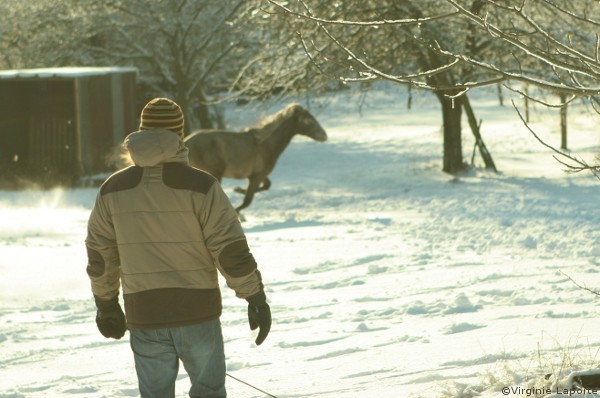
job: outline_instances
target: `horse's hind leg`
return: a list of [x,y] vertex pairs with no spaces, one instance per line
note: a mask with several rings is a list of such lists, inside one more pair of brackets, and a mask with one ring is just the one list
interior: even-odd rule
[[[271,180],[267,177],[265,177],[262,182],[257,189],[256,192],[259,192],[264,191],[269,189],[271,185]],[[234,189],[235,193],[246,194],[247,191],[248,190],[240,187],[235,187]]]
[[269,189],[271,185],[271,182],[269,178],[267,177],[265,177],[262,182],[262,183],[258,189],[257,192],[261,191],[265,191]]
[[258,188],[260,184],[261,180],[256,178],[251,178],[250,177],[248,186],[246,190],[244,199],[242,204],[235,209],[238,213],[243,209],[249,206],[251,203],[253,199],[255,192],[257,192]]

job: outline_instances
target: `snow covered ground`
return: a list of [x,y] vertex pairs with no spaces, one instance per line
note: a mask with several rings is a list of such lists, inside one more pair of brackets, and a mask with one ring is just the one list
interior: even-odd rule
[[[360,113],[354,97],[342,95],[323,108],[313,101],[311,108],[328,132],[330,141],[322,144],[298,136],[287,149],[273,173],[271,191],[260,193],[246,213],[245,231],[264,278],[273,314],[274,326],[264,345],[256,347],[246,321],[245,304],[223,285],[224,305],[223,325],[229,374],[278,397],[482,397],[524,396],[525,387],[554,387],[573,370],[598,367],[600,350],[598,297],[576,286],[570,279],[600,290],[600,213],[598,209],[600,182],[590,174],[568,174],[525,129],[510,104],[501,108],[492,94],[481,93],[471,98],[477,117],[483,119],[482,132],[500,173],[496,174],[479,168],[456,178],[442,173],[441,114],[436,100],[429,96],[420,97],[409,112],[404,97],[387,90],[367,96]],[[96,188],[42,191],[0,191],[0,397],[139,397],[128,336],[120,341],[104,339],[96,329],[94,307],[85,270],[84,229],[96,192]],[[570,108],[570,150],[591,162],[600,150],[599,119],[578,106]],[[558,110],[532,110],[532,126],[549,143],[559,145]],[[271,109],[233,108],[226,114],[234,127],[252,125],[257,117],[282,108],[274,104]],[[233,379],[227,378],[229,396],[239,398],[267,396]],[[474,140],[464,122],[464,160],[470,160]],[[182,370],[177,385],[177,396],[185,397],[190,381]],[[242,200],[232,189],[242,182],[229,180],[223,183],[234,204]],[[505,396],[501,388],[514,387]]]

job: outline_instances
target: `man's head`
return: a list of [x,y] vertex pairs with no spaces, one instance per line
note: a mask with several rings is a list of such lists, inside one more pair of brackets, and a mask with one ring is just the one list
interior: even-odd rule
[[178,104],[167,98],[154,98],[146,104],[141,113],[140,120],[140,130],[148,130],[161,129],[173,131],[181,137],[183,137],[184,131],[184,116]]

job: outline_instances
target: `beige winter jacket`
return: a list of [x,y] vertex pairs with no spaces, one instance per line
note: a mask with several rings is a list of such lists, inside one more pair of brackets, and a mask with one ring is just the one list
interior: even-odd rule
[[114,174],[106,180],[100,189],[88,223],[88,233],[86,241],[88,260],[87,272],[91,280],[93,293],[99,300],[110,300],[119,294],[119,284],[122,286],[126,317],[129,327],[149,329],[190,325],[218,318],[222,311],[217,269],[222,275],[239,298],[247,298],[262,291],[261,277],[249,248],[237,215],[220,185],[211,175],[187,165],[187,149],[177,135],[169,131],[153,130],[131,133],[124,142],[135,164]]

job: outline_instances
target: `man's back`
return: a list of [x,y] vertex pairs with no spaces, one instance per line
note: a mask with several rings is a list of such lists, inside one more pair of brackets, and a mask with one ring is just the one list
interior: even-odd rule
[[[248,297],[262,290],[260,277],[256,270],[256,263],[250,253],[237,215],[217,181],[209,174],[189,166],[186,157],[187,151],[177,136],[167,131],[157,130],[131,134],[125,144],[136,161],[147,166],[132,166],[114,174],[101,186],[95,211],[90,218],[90,237],[88,246],[94,246],[94,232],[100,235],[107,230],[114,229],[115,250],[106,257],[118,256],[127,320],[130,327],[148,328],[184,326],[218,318],[222,312],[217,272],[218,267],[233,286],[248,285],[237,294]],[[101,284],[96,295],[103,295]],[[160,148],[155,146],[154,142],[161,142]],[[108,292],[115,291],[111,285]],[[101,273],[92,269],[92,273]]]
[[[87,273],[90,278],[97,308],[96,323],[103,336],[120,340],[129,329],[141,396],[145,398],[170,398],[175,396],[175,385],[181,360],[191,380],[190,396],[225,397],[225,354],[220,322],[221,300],[218,278],[219,271],[237,296],[248,301],[248,321],[251,329],[261,328],[255,342],[259,346],[268,335],[271,325],[271,314],[256,263],[250,251],[237,214],[217,181],[208,174],[189,166],[187,149],[183,143],[184,118],[180,107],[169,98],[154,98],[144,108],[141,114],[140,131],[128,135],[124,143],[135,165],[114,174],[101,187],[89,220],[86,244],[88,255]],[[119,302],[119,292],[122,285],[125,310],[124,314]]]

